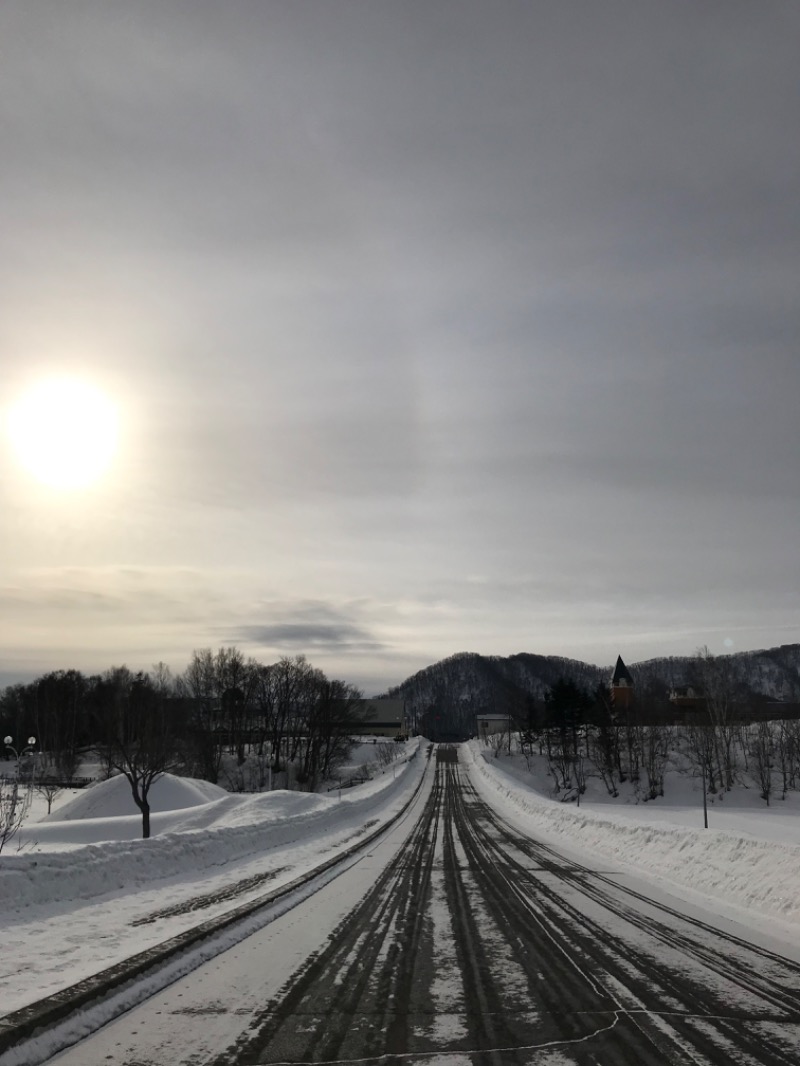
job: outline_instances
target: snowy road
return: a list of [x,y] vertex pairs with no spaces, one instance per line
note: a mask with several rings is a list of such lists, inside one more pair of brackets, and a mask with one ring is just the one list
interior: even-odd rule
[[196,1064],[235,1066],[256,1063],[395,1063],[443,1066],[607,1064],[726,1063],[800,1063],[800,966],[647,898],[621,876],[580,866],[511,829],[481,801],[459,764],[457,748],[440,748],[426,785],[406,817],[341,876],[271,924],[54,1060],[62,1066]]

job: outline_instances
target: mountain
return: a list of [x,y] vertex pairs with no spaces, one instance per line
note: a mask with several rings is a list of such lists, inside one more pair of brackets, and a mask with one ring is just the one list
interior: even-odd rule
[[610,676],[609,671],[575,660],[559,657],[520,653],[508,657],[484,656],[474,653],[459,653],[424,669],[389,691],[388,696],[405,699],[408,716],[427,735],[458,739],[475,733],[475,715],[486,712],[523,714],[530,700],[541,700],[550,687],[561,677],[568,677],[590,691]]
[[[729,655],[715,657],[729,666],[729,673],[741,689],[762,700],[794,702],[800,701],[800,644],[790,644],[771,649],[741,652]],[[692,683],[697,675],[697,656],[657,658],[638,663],[630,667],[638,691],[660,696],[662,688],[666,693],[673,688]]]
[[[404,699],[409,716],[427,736],[458,739],[475,733],[475,717],[481,713],[511,713],[522,717],[532,701],[540,701],[561,677],[570,680],[589,693],[600,684],[608,684],[613,671],[613,666],[602,667],[563,657],[520,653],[506,657],[459,653],[419,671],[388,692],[389,697]],[[724,659],[740,691],[746,691],[758,700],[800,701],[800,643],[767,650],[742,652],[718,658]],[[653,658],[629,666],[638,693],[665,698],[672,689],[692,683],[697,673],[697,656]]]

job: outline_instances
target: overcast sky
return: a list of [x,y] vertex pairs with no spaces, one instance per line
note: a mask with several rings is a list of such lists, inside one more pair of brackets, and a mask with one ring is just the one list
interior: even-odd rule
[[32,383],[68,373],[93,383],[113,398],[121,415],[119,448],[109,474],[84,491],[47,491],[26,478],[4,435],[0,455],[0,684],[57,668],[148,667],[160,659],[183,671],[193,649],[233,643],[265,663],[295,653],[372,694],[455,651],[553,653],[605,664],[710,649],[715,653],[798,642],[800,479],[800,6],[787,1],[377,0],[71,3],[6,0],[0,9],[0,418]]

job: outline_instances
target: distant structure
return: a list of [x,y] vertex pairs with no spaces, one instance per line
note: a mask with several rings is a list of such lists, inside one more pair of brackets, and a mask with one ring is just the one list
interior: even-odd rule
[[634,694],[634,683],[633,678],[619,655],[611,681],[611,700],[614,707],[621,710],[632,705]]
[[504,733],[510,733],[512,724],[508,713],[502,713],[489,712],[478,714],[476,718],[476,735],[487,744],[487,736]]
[[381,736],[404,739],[409,736],[409,732],[404,699],[363,699],[352,701],[353,720],[349,725],[349,732],[353,735]]
[[670,703],[676,708],[684,710],[702,710],[706,708],[706,700],[704,696],[691,685],[686,685],[682,686],[675,686],[671,691],[669,697]]

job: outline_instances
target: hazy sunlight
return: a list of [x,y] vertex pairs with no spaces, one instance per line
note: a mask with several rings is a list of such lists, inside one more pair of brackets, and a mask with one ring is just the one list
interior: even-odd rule
[[78,379],[64,378],[40,382],[23,395],[13,406],[9,414],[8,431],[13,448],[22,466],[41,483],[57,490],[84,488],[96,481],[109,467],[116,451],[118,431],[117,409],[109,397],[98,388]]

